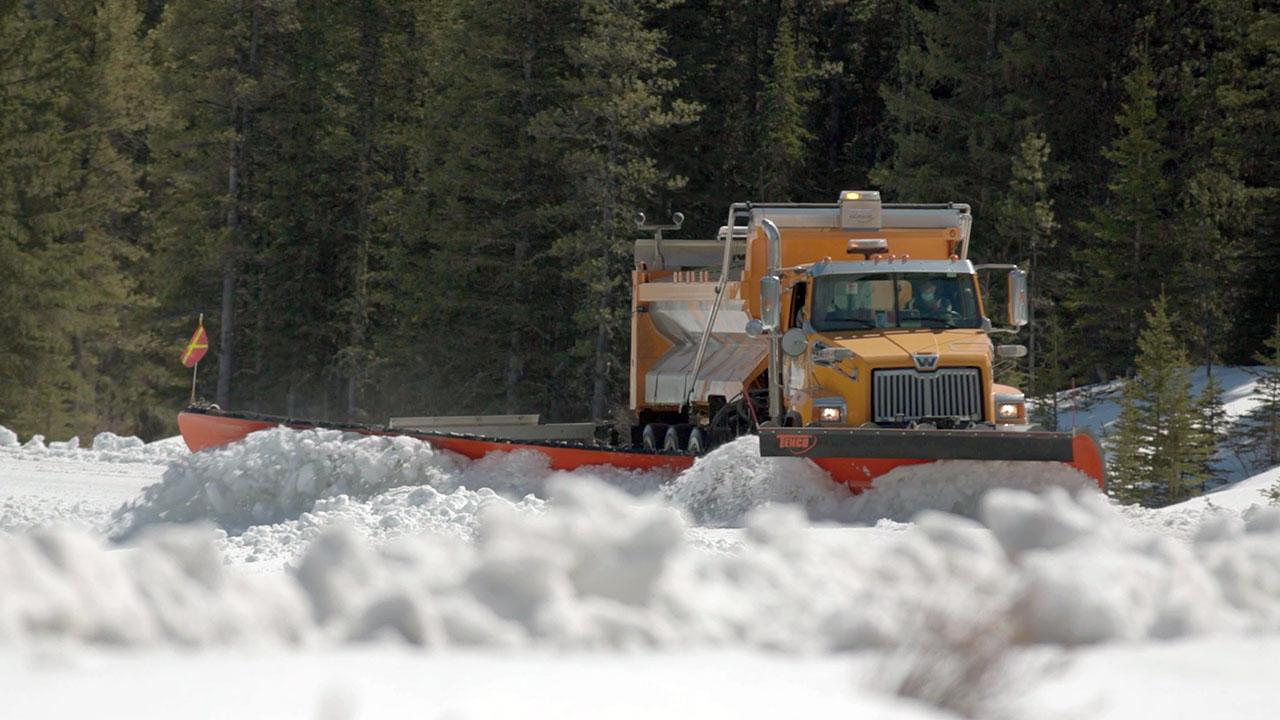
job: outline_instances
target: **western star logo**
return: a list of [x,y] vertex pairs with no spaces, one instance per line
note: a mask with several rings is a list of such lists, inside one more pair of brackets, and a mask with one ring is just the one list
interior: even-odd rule
[[911,355],[917,371],[931,371],[937,368],[939,357],[938,355]]
[[796,455],[803,454],[813,448],[816,444],[816,436],[809,434],[787,434],[778,436],[778,440],[780,449],[786,450]]

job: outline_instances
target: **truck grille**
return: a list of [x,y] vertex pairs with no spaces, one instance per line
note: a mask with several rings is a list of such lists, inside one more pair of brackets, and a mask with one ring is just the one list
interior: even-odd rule
[[879,423],[915,420],[927,418],[958,417],[969,419],[981,419],[983,409],[981,377],[978,368],[947,368],[928,373],[920,373],[913,369],[873,370],[872,407],[873,421]]

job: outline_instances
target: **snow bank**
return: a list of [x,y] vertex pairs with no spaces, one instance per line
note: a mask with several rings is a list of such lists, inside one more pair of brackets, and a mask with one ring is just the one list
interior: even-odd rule
[[696,460],[694,465],[663,489],[663,494],[672,502],[685,509],[697,523],[715,527],[740,526],[749,512],[758,507],[771,504],[787,504],[800,506],[814,519],[834,519],[840,515],[840,504],[849,497],[848,489],[832,481],[826,473],[808,461],[796,458],[766,458],[760,456],[757,437],[747,436],[729,443]]
[[[405,532],[466,528],[478,509],[494,497],[527,498],[526,507],[537,507],[536,497],[546,495],[547,483],[561,476],[600,480],[633,493],[652,492],[671,476],[662,472],[636,472],[600,467],[565,473],[550,470],[547,456],[532,450],[488,454],[475,462],[409,437],[364,436],[333,430],[296,430],[276,428],[255,433],[227,447],[187,455],[172,463],[161,480],[118,511],[114,536],[121,540],[152,524],[210,521],[232,534],[283,537],[292,542],[301,529],[315,529],[346,518],[363,527],[400,528],[391,537]],[[452,518],[447,523],[431,522],[443,515]],[[303,531],[307,541],[315,538]]]
[[701,459],[662,490],[665,497],[686,510],[697,523],[714,527],[740,527],[749,513],[756,508],[779,504],[799,506],[812,521],[832,521],[844,524],[874,524],[880,520],[909,521],[922,510],[936,510],[976,518],[980,499],[992,488],[1011,488],[1038,491],[1057,486],[1072,491],[1098,488],[1095,481],[1067,466],[1054,463],[973,461],[942,461],[899,468],[874,480],[872,489],[855,496],[810,462],[798,458],[760,457],[756,437],[744,437],[717,449]]
[[141,498],[119,509],[117,537],[128,537],[147,525],[163,522],[176,523],[210,520],[230,531],[239,532],[251,526],[284,521],[311,510],[319,498],[343,496],[369,497],[392,487],[427,485],[446,492],[456,487],[460,468],[455,456],[435,450],[426,443],[406,437],[361,436],[334,430],[295,430],[276,428],[251,434],[243,440],[226,447],[189,455],[171,464],[160,483],[147,487]]
[[365,542],[381,545],[401,537],[429,533],[464,540],[474,539],[482,510],[492,504],[508,504],[517,512],[540,512],[545,501],[530,495],[515,503],[486,488],[475,491],[459,488],[447,493],[430,486],[394,488],[364,500],[342,495],[317,499],[310,510],[291,520],[249,527],[239,534],[227,536],[223,531],[219,546],[230,561],[236,563],[254,563],[263,568],[272,569],[292,563],[330,528],[342,527]]
[[123,437],[110,432],[99,433],[93,440],[91,449],[82,448],[79,436],[63,441],[46,442],[45,436],[37,434],[28,439],[26,443],[19,444],[17,434],[0,425],[0,455],[26,460],[56,459],[89,462],[164,464],[190,454],[180,436],[151,443],[147,443],[136,437]]
[[[740,544],[733,552],[705,551],[688,541],[689,526],[679,510],[657,498],[640,499],[588,478],[557,473],[548,479],[549,500],[532,509],[493,494],[474,511],[473,542],[458,533],[407,535],[379,547],[341,525],[319,532],[294,571],[246,577],[224,570],[207,528],[177,528],[138,536],[132,549],[111,551],[88,536],[64,531],[0,539],[0,637],[7,641],[57,638],[118,643],[300,642],[308,638],[338,643],[388,637],[425,646],[594,648],[744,646],[793,652],[897,647],[938,626],[979,625],[1001,612],[1025,641],[1071,644],[1229,632],[1280,632],[1280,508],[1256,508],[1242,517],[1209,519],[1187,543],[1134,526],[1096,494],[994,490],[979,504],[976,520],[938,512],[924,513],[913,528],[889,534],[869,550],[863,532],[829,532],[810,526],[798,507],[764,507],[747,514]],[[397,489],[438,507],[474,501],[470,494],[427,486]],[[385,452],[429,476],[444,460],[384,446]]]
[[0,539],[0,642],[10,643],[45,637],[115,645],[243,643],[300,642],[311,629],[308,598],[293,584],[276,578],[242,576],[227,571],[208,534],[185,529],[155,532],[131,551],[112,551],[94,536],[68,530],[39,530],[27,535]]

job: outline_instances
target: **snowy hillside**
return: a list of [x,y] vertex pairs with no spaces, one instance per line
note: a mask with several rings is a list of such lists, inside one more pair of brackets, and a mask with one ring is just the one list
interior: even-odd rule
[[[760,458],[749,438],[721,448],[678,477],[611,470],[552,472],[537,454],[492,455],[474,463],[411,439],[345,437],[336,431],[266,431],[222,450],[189,454],[176,439],[148,445],[103,434],[89,446],[18,439],[0,429],[0,693],[11,717],[576,717],[784,717],[821,712],[878,718],[1215,716],[1271,718],[1280,693],[1267,669],[1280,660],[1280,507],[1266,507],[1260,491],[1280,478],[1280,467],[1188,503],[1156,511],[1113,506],[1080,476],[1023,464],[941,463],[896,471],[868,493],[853,498],[803,460]],[[1109,403],[1096,391],[1097,402],[1076,415],[1103,425]]]
[[[1060,393],[1058,418],[1059,428],[1087,427],[1094,431],[1097,437],[1104,440],[1110,436],[1121,409],[1118,401],[1122,393],[1123,380],[1115,380],[1108,383],[1083,387]],[[1249,368],[1215,366],[1208,368],[1202,366],[1193,371],[1191,392],[1197,397],[1203,390],[1210,374],[1221,384],[1223,408],[1228,421],[1234,421],[1245,415],[1257,404],[1255,377],[1249,373]],[[1252,475],[1245,463],[1228,448],[1221,448],[1218,457],[1218,466],[1227,482],[1232,483]]]

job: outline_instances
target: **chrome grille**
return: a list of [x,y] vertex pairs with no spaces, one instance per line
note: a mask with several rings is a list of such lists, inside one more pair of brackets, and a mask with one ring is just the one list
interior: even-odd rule
[[913,369],[873,370],[872,403],[873,421],[878,423],[904,421],[946,417],[973,419],[981,419],[983,409],[981,377],[978,368],[946,368],[924,374]]

